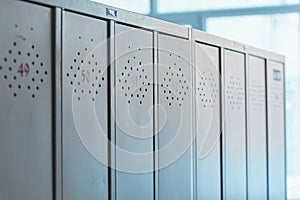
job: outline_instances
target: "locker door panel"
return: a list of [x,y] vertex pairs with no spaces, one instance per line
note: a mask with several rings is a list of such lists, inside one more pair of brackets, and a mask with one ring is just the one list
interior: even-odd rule
[[[107,23],[104,21],[68,12],[63,12],[63,64],[62,68],[63,98],[63,193],[63,199],[67,200],[98,199],[108,199],[108,171],[106,166],[107,160],[107,144],[101,136],[106,137],[107,131],[107,79],[106,75],[107,59],[107,47],[104,42],[107,37]],[[99,123],[97,127],[97,120]]]
[[265,60],[257,57],[250,56],[248,57],[249,63],[247,70],[247,138],[247,147],[248,169],[248,198],[253,200],[258,199],[267,199],[267,157],[266,124],[266,104],[265,81]]
[[[118,200],[125,200],[129,199],[136,200],[142,199],[149,200],[153,200],[153,107],[153,33],[142,29],[134,28],[116,23],[115,48],[116,56],[115,60],[116,68],[115,75],[116,84],[115,88],[116,102],[116,166],[117,170],[116,175],[116,196]],[[124,155],[122,151],[126,152]]]
[[52,44],[51,37],[51,10],[48,8],[18,1],[2,1],[0,8],[1,42],[0,59],[0,157],[0,199],[6,200],[8,199],[21,200],[41,199],[52,200],[52,129],[52,82],[51,77],[52,72],[51,49]]
[[192,80],[190,62],[190,42],[186,40],[164,35],[158,35],[158,101],[159,105],[158,112],[159,116],[158,151],[158,163],[160,170],[158,173],[158,199],[185,199],[187,200],[192,198],[192,151],[191,146],[193,137],[192,136],[192,91],[191,86]]
[[245,120],[246,116],[245,107],[245,67],[244,54],[234,52],[229,50],[225,50],[224,61],[224,72],[223,70],[224,84],[225,99],[224,106],[225,111],[224,114],[225,119],[223,140],[224,170],[224,199],[246,199],[246,124]]
[[195,44],[195,70],[196,80],[195,84],[196,93],[195,91],[196,99],[196,120],[197,142],[197,199],[221,199],[221,183],[220,138],[221,131],[220,124],[220,90],[219,53],[219,49],[217,48],[201,44]]
[[284,77],[283,64],[269,61],[267,67],[267,79],[268,101],[268,148],[269,186],[269,199],[286,199],[286,190],[285,159],[285,139],[284,104]]

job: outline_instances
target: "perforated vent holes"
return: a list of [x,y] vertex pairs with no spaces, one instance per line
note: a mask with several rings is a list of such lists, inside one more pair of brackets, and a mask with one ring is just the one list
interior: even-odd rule
[[207,69],[206,70],[206,71],[201,72],[197,72],[200,74],[197,74],[197,81],[196,92],[198,97],[201,102],[203,107],[206,108],[214,108],[214,105],[217,100],[219,91],[218,86],[218,81],[216,77],[217,77],[211,70]]
[[77,40],[81,43],[87,45],[82,49],[78,49],[73,58],[72,64],[66,67],[65,73],[66,79],[68,83],[73,89],[74,96],[77,101],[81,101],[83,97],[88,98],[92,101],[95,101],[95,97],[101,93],[103,88],[103,82],[105,81],[105,77],[103,74],[105,69],[103,64],[100,59],[101,53],[96,50],[98,49],[91,49],[91,46],[95,46],[97,44],[93,38],[86,38],[82,36],[77,36]]
[[162,96],[162,100],[166,101],[167,103],[170,107],[175,106],[177,106],[181,107],[183,105],[187,98],[187,96],[189,92],[190,87],[190,83],[188,82],[187,78],[184,74],[184,67],[188,67],[189,66],[188,62],[183,59],[180,55],[177,55],[173,53],[167,52],[161,52],[161,55],[164,56],[168,57],[168,63],[161,63],[159,67],[160,67],[160,72],[159,76],[160,82],[160,88],[161,92],[160,93]]
[[49,73],[46,67],[44,56],[49,56],[47,55],[43,55],[40,50],[40,46],[33,40],[29,37],[22,36],[24,35],[32,36],[32,38],[37,34],[34,26],[30,26],[25,28],[20,29],[18,24],[14,24],[14,30],[16,35],[6,51],[1,57],[0,66],[0,72],[1,78],[6,84],[8,89],[11,93],[13,97],[17,97],[22,94],[28,95],[34,100],[38,95],[40,90],[42,90],[48,79]]
[[284,108],[284,103],[283,90],[283,86],[282,82],[280,82],[273,80],[273,82],[271,88],[271,97],[270,97],[272,109],[275,111],[277,111],[281,112]]
[[252,106],[255,111],[262,111],[265,101],[265,96],[264,87],[265,87],[261,80],[253,80],[250,86],[250,98]]
[[135,49],[129,44],[127,48],[127,53],[120,58],[116,58],[122,61],[118,67],[117,80],[116,78],[117,83],[116,84],[119,90],[127,101],[127,104],[131,104],[136,105],[143,106],[146,98],[151,98],[152,96],[152,71],[153,70],[152,65],[150,67],[148,63],[143,63],[143,51],[147,53],[147,49],[143,49],[139,48]]
[[236,75],[232,75],[228,81],[226,89],[226,96],[232,109],[236,109],[240,110],[243,102],[244,100],[244,86],[240,78]]

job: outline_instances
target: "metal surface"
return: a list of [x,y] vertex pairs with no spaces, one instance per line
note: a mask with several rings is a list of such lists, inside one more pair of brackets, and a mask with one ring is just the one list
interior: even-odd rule
[[267,66],[267,91],[268,107],[267,111],[268,121],[268,168],[269,190],[269,199],[286,199],[286,179],[285,170],[285,139],[284,100],[284,77],[283,64],[271,61],[268,61]]
[[224,102],[225,117],[224,122],[223,148],[224,154],[223,160],[224,168],[224,199],[247,199],[246,170],[246,128],[245,95],[245,54],[234,52],[229,50],[225,50],[223,71],[224,85],[224,89],[223,89],[225,97]]
[[0,72],[0,155],[0,200],[6,200],[10,199],[17,200],[23,200],[42,199],[49,200],[53,199],[52,160],[52,83],[51,79],[52,75],[52,58],[51,9],[29,4],[24,2],[8,1],[1,1],[0,13],[1,36],[0,41],[1,45]]
[[[192,69],[189,62],[190,58],[190,41],[160,34],[159,33],[158,38],[158,100],[160,107],[158,108],[159,126],[158,140],[159,150],[158,159],[160,170],[158,174],[158,184],[159,191],[158,195],[159,199],[183,199],[185,200],[192,199],[192,151],[191,146],[193,137],[192,134],[192,83]],[[174,161],[172,164],[168,161],[173,155]],[[169,149],[172,151],[165,150]]]
[[[82,134],[93,136],[93,134],[100,134],[97,129],[91,122],[93,117],[92,113],[87,112],[91,104],[95,103],[96,116],[104,133],[107,133],[107,76],[106,72],[107,62],[107,48],[100,46],[104,50],[99,50],[98,46],[107,38],[107,22],[100,20],[68,12],[63,12],[63,62],[62,66],[63,90],[63,151],[63,199],[67,200],[98,199],[108,199],[108,172],[107,167],[94,157],[89,148],[83,141],[84,138]],[[79,122],[82,124],[75,124],[74,116],[79,113],[84,118]],[[88,127],[84,133],[80,132],[80,125]],[[96,151],[102,151],[103,147],[95,146]],[[79,110],[74,109],[75,105],[82,106]],[[106,150],[103,154],[107,154]]]
[[[153,113],[152,109],[153,103],[153,34],[152,32],[119,24],[115,24],[115,42],[116,84],[115,88],[116,104],[116,147],[133,154],[138,153],[150,153],[152,156],[148,159],[144,160],[146,167],[153,171],[153,119]],[[131,171],[132,165],[143,165],[137,160],[128,160],[116,151],[116,200],[125,200],[130,199],[135,200],[142,199],[149,200],[153,199],[154,188],[153,172],[145,172],[141,169],[135,173]]]
[[219,55],[219,49],[211,46],[195,43],[195,73],[196,79],[195,90],[196,88],[195,94],[197,102],[196,105],[196,120],[197,142],[197,199],[221,199],[221,154],[220,145],[221,125],[220,121],[221,117],[220,112],[220,88]]
[[248,175],[248,199],[268,199],[267,188],[267,143],[266,139],[267,135],[266,118],[266,92],[265,88],[266,84],[265,77],[265,61],[264,59],[252,56],[248,56],[248,63],[246,71],[247,85],[247,141]]

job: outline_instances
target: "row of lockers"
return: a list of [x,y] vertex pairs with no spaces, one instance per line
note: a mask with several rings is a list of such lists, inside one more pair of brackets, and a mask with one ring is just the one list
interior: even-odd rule
[[0,12],[1,40],[0,77],[0,200],[62,199],[66,200],[103,199],[131,200],[206,199],[286,199],[285,163],[284,60],[281,56],[210,35],[196,30],[146,17],[95,3],[78,1],[78,3],[40,0],[32,2],[18,1],[1,1]]

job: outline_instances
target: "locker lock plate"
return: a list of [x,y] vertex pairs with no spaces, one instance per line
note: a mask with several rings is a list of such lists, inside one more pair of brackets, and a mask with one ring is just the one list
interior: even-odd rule
[[117,17],[117,10],[113,10],[113,9],[106,8],[106,15],[112,17]]

